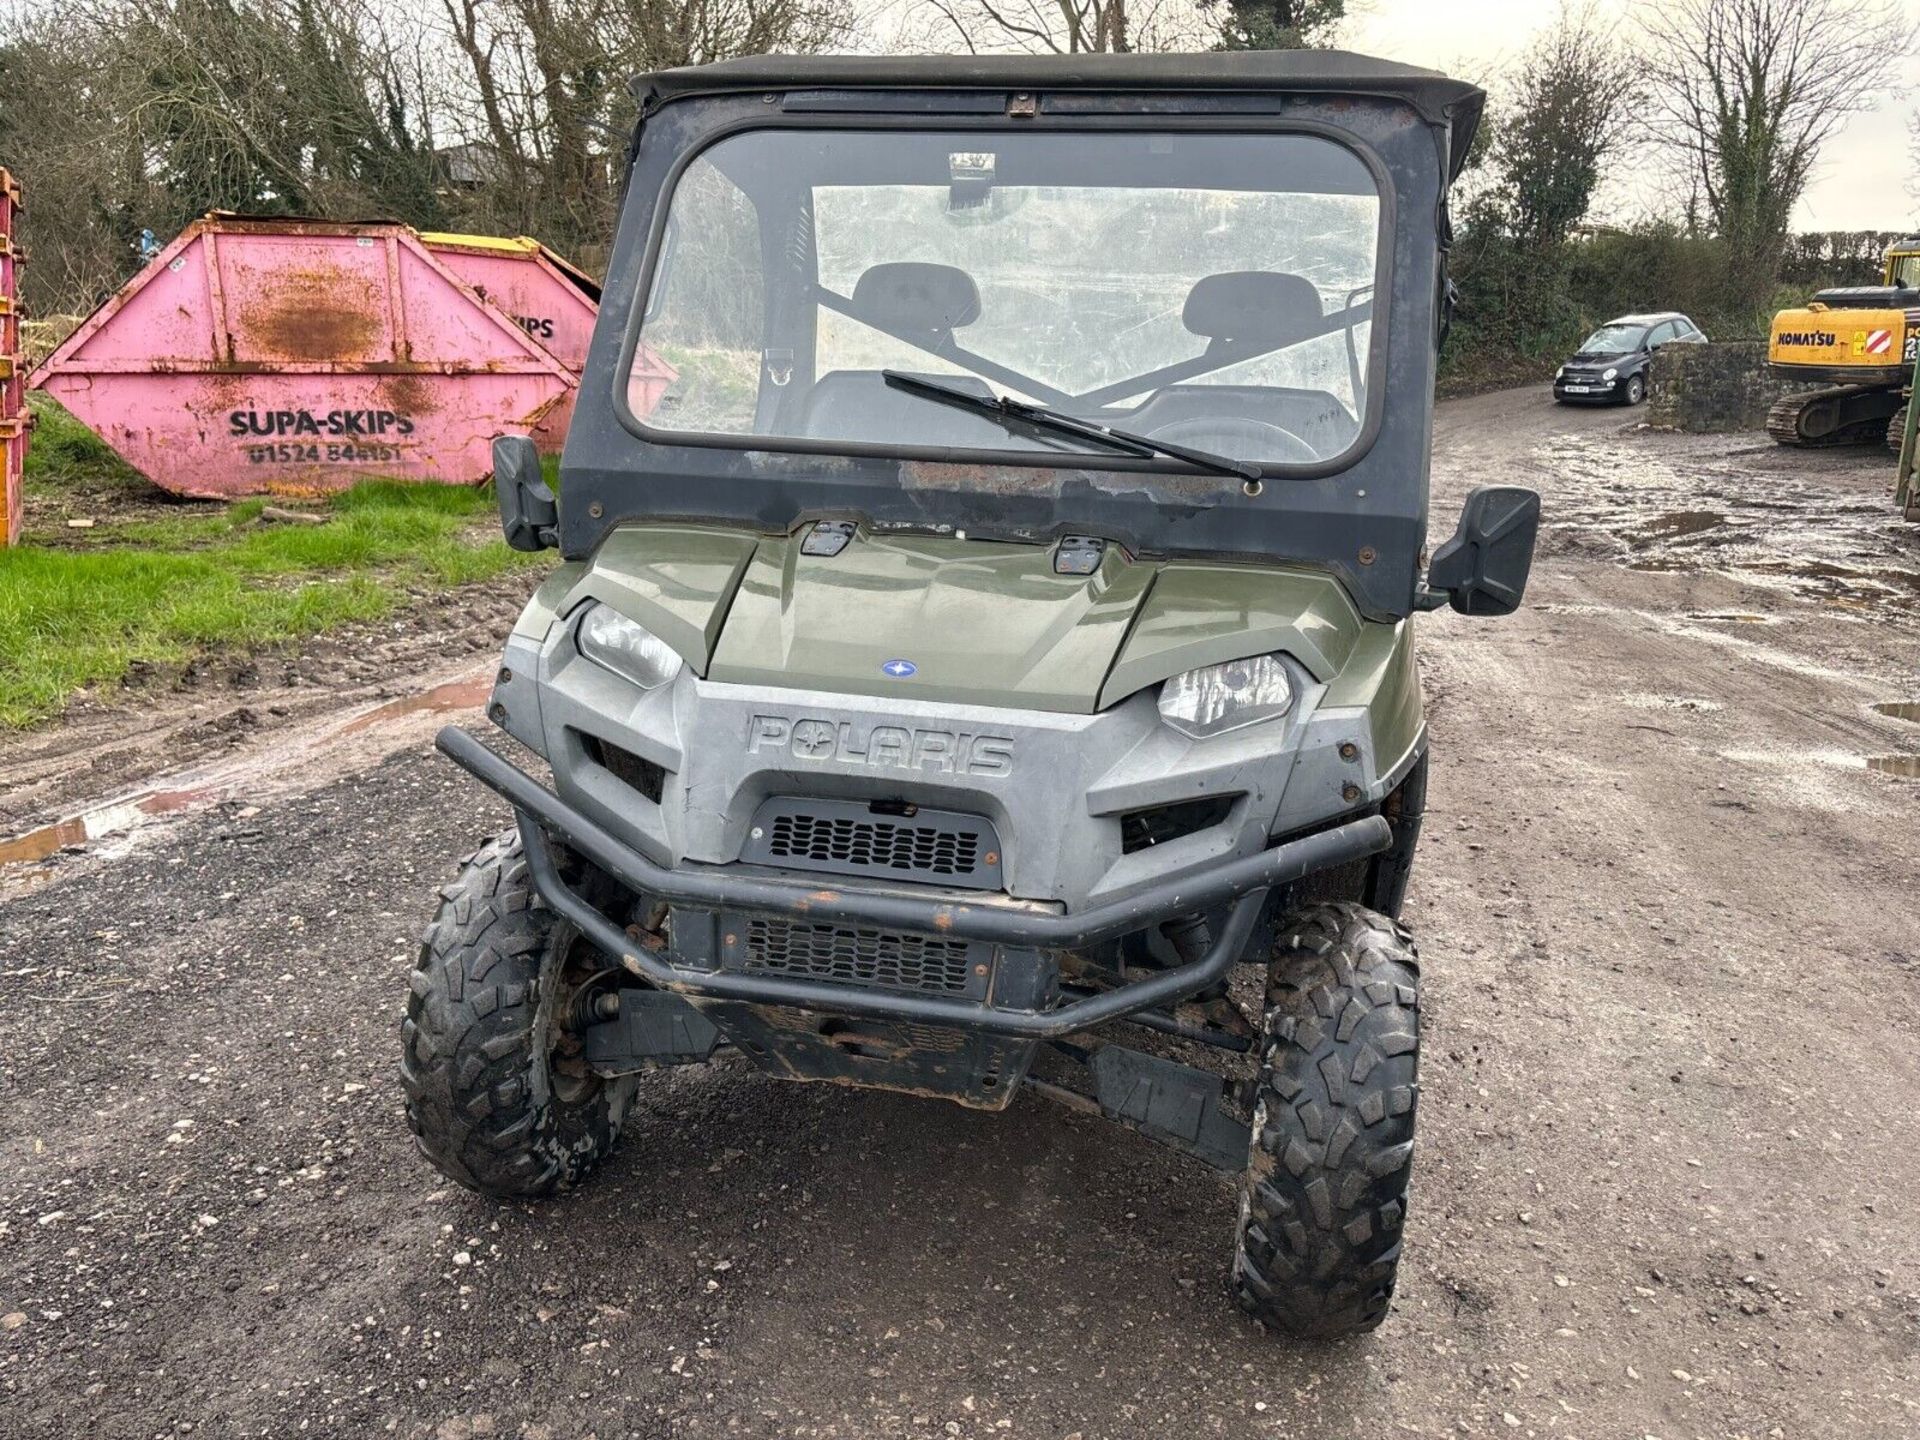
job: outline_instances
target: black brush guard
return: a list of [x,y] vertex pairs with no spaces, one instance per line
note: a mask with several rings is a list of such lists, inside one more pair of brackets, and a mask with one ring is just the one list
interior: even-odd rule
[[[1223,979],[1241,957],[1270,888],[1390,848],[1393,832],[1384,817],[1366,816],[1191,875],[1156,883],[1126,898],[1067,914],[836,889],[714,868],[675,870],[656,865],[457,726],[447,726],[436,737],[439,751],[503,797],[515,809],[533,884],[547,904],[632,973],[664,991],[695,999],[740,1001],[909,1023],[941,1025],[1033,1040],[1053,1039],[1178,1001]],[[841,983],[683,968],[614,923],[565,884],[546,832],[558,834],[579,854],[636,892],[663,901],[768,913],[800,920],[842,920],[884,928],[1031,948],[1076,949],[1231,902],[1227,920],[1200,959],[1045,1011],[1010,1009],[950,998],[866,989]]]

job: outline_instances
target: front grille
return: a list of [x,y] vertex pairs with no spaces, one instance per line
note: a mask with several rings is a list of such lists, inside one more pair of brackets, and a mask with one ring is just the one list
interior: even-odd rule
[[981,851],[978,835],[933,827],[876,819],[860,820],[797,813],[778,816],[773,822],[768,853],[776,859],[834,863],[860,869],[887,868],[950,877],[972,875],[977,868]]
[[772,917],[751,917],[746,921],[741,967],[747,971],[819,980],[936,993],[960,993],[969,989],[971,948],[966,942],[873,928],[785,920]]
[[979,817],[898,802],[865,802],[799,797],[773,797],[762,804],[754,817],[741,858],[747,862],[838,874],[874,876],[971,889],[998,889],[1001,885],[1001,857],[996,833],[991,823]]

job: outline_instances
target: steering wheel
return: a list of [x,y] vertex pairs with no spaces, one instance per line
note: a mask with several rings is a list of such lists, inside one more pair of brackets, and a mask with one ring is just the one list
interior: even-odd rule
[[1311,463],[1323,458],[1316,449],[1292,431],[1271,422],[1235,417],[1194,417],[1170,422],[1146,432],[1150,437],[1222,452],[1236,458],[1285,463]]

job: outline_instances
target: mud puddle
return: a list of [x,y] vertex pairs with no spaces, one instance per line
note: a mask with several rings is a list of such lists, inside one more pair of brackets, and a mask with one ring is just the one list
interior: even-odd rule
[[183,773],[165,784],[124,795],[0,841],[0,868],[29,864],[106,839],[127,836],[153,820],[223,802],[242,802],[277,788],[290,771],[303,783],[312,782],[316,770],[339,772],[354,768],[356,761],[378,757],[409,741],[420,722],[481,707],[491,691],[491,665],[411,694],[397,697],[291,735],[270,750],[208,769]]
[[411,715],[441,714],[453,711],[479,708],[487,700],[493,683],[491,673],[483,671],[459,680],[442,683],[418,694],[394,699],[369,710],[342,725],[337,733],[342,736],[352,735]]
[[1629,543],[1639,549],[1664,541],[1678,541],[1706,534],[1726,526],[1726,516],[1720,511],[1682,511],[1660,513],[1640,526],[1637,534]]
[[[1870,770],[1904,779],[1920,779],[1920,754],[1897,753],[1889,755],[1869,757],[1867,764]],[[1884,717],[1920,725],[1920,701],[1891,701],[1875,703],[1869,707],[1872,712]]]
[[1920,611],[1920,528],[1901,521],[1884,489],[1879,456],[1809,456],[1794,452],[1713,452],[1689,443],[1697,437],[1649,436],[1634,439],[1600,433],[1568,433],[1546,440],[1537,453],[1545,471],[1558,478],[1546,505],[1547,526],[1584,549],[1611,554],[1628,569],[1664,572],[1711,572],[1805,600],[1863,610]]
[[94,808],[0,842],[0,865],[37,861],[65,849],[129,829],[150,818],[186,809],[211,798],[204,791],[195,789],[148,792]]

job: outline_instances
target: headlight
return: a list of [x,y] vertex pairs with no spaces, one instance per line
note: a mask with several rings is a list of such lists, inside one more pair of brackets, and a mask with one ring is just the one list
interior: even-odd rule
[[1557,380],[1563,378],[1566,373],[1566,367],[1563,365],[1557,368],[1554,378]]
[[1227,732],[1286,714],[1294,700],[1293,684],[1278,654],[1266,654],[1189,671],[1165,681],[1158,703],[1161,717],[1171,727],[1194,739]]
[[1610,367],[1603,371],[1602,377],[1604,380],[1611,381],[1615,379],[1618,373],[1617,369]]
[[647,690],[655,689],[673,679],[683,664],[679,655],[641,625],[598,602],[584,615],[578,629],[579,650],[598,664]]

